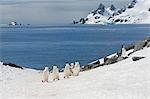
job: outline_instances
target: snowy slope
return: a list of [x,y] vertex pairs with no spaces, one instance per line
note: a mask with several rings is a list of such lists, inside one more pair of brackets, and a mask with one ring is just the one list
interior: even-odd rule
[[88,15],[86,16],[88,17],[84,18],[84,21],[80,21],[76,23],[87,24],[133,24],[131,23],[140,24],[150,24],[150,1],[148,0],[134,0],[125,7],[124,7],[120,9],[116,9],[112,4],[111,7],[105,8],[100,10],[104,10],[104,12],[102,13],[95,12],[98,10],[94,10],[94,14],[93,11]]
[[[122,23],[145,23],[149,24],[150,22],[150,11],[148,11],[150,7],[149,4],[150,6],[150,1],[148,0],[138,0],[137,3],[134,8],[128,9],[123,13],[117,16],[116,16],[113,18],[111,19],[117,20],[118,19],[127,20],[127,22],[123,21]],[[122,22],[118,22],[116,23],[120,23]]]
[[[60,81],[56,81],[54,82],[53,83],[51,79],[49,79],[49,83],[42,83],[41,80],[41,76],[42,74],[33,70],[28,70],[26,69],[22,70],[1,65],[1,70],[2,77],[0,81],[1,88],[0,91],[1,99],[150,99],[150,66],[150,47],[149,47],[131,54],[129,58],[120,62],[110,65],[102,67],[97,68],[92,70],[83,72],[77,77],[71,77],[68,79],[63,79],[62,75],[61,73]],[[137,61],[133,62],[132,59],[133,56],[142,56],[147,57]],[[11,80],[5,79],[12,76],[15,75]],[[19,73],[19,79],[17,76]],[[22,76],[25,74],[27,76]]]
[[21,69],[8,66],[2,65],[2,62],[0,62],[0,82],[8,82],[6,81],[13,80],[19,78],[25,77],[31,75],[36,73],[34,72],[38,72],[38,71],[31,69],[29,69],[25,68],[25,70]]

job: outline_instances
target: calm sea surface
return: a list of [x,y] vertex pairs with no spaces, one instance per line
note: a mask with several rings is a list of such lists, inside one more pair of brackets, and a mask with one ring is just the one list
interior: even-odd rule
[[119,50],[122,44],[126,45],[129,44],[137,42],[135,41],[143,40],[146,36],[150,35],[150,25],[110,25],[106,26],[98,25],[76,25],[74,26],[32,26],[24,27],[26,26],[18,27],[1,27],[0,30],[0,59],[1,61],[14,63],[19,65],[31,68],[41,69],[45,66],[43,65],[49,65],[47,66],[51,67],[56,64],[60,68],[64,67],[65,62],[71,62],[78,61],[83,65],[97,59],[113,53]]

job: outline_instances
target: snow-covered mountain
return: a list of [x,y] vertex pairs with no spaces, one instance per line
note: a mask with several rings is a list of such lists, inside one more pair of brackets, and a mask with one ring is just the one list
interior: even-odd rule
[[89,12],[91,13],[86,16],[88,17],[82,18],[77,22],[74,21],[73,23],[76,24],[76,23],[83,24],[133,24],[131,23],[140,24],[150,24],[150,1],[148,0],[134,0],[131,2],[126,6],[120,9],[118,9],[113,5],[111,5],[111,6],[107,8],[101,3],[97,9],[92,11],[93,12]]

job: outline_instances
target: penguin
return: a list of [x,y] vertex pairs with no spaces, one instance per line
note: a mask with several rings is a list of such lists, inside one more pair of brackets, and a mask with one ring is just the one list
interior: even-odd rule
[[59,78],[59,70],[57,66],[53,66],[52,75],[52,79],[53,81],[57,79],[57,80],[61,80]]
[[74,76],[79,76],[80,69],[81,69],[79,62],[75,62],[75,65],[73,69],[72,70]]
[[70,75],[71,77],[71,72],[72,74],[70,66],[68,63],[65,65],[64,72],[64,78],[69,78]]
[[46,66],[45,69],[43,71],[42,78],[42,82],[48,82],[49,70],[48,66],[47,68]]
[[121,57],[125,58],[128,57],[126,50],[122,44],[121,53]]

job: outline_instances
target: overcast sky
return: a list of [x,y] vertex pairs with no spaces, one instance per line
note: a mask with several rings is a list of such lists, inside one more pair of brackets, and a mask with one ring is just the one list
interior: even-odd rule
[[113,4],[117,7],[119,8],[127,5],[131,0],[0,0],[0,23],[1,23],[5,24],[10,22],[11,21],[18,21],[16,22],[27,24],[25,23],[36,24],[51,24],[49,25],[58,24],[69,24],[74,20],[76,20],[82,17],[84,17],[92,10],[97,8],[100,2],[108,6],[111,4]]

